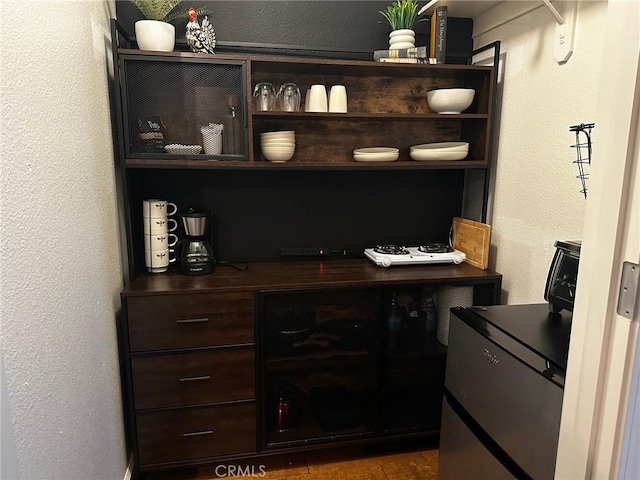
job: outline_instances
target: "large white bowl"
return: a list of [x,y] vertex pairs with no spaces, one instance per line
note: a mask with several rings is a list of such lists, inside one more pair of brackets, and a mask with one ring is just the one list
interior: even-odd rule
[[461,88],[451,88],[449,89],[438,89],[427,92],[427,101],[430,108],[434,111],[440,114],[458,114],[467,109],[472,104],[476,90]]

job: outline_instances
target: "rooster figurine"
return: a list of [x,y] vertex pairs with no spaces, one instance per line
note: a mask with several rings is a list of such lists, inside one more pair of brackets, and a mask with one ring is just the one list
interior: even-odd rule
[[215,32],[206,15],[202,21],[202,25],[199,24],[197,20],[198,15],[194,7],[190,7],[188,11],[189,21],[186,27],[185,39],[194,53],[206,53],[215,54],[214,50],[216,43]]

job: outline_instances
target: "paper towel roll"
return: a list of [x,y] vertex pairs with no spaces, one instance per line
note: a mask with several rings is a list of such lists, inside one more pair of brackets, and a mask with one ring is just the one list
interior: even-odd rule
[[473,305],[473,286],[441,286],[438,292],[438,318],[436,335],[439,342],[448,346],[448,340],[450,316],[450,308],[455,307],[467,307]]

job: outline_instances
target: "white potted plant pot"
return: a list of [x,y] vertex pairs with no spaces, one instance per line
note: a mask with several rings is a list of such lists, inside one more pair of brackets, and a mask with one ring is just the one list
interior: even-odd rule
[[145,50],[171,52],[174,48],[175,44],[175,27],[168,23],[162,21],[152,20],[140,20],[135,23],[135,28],[136,42],[141,50]]
[[393,50],[396,49],[400,49],[411,48],[415,46],[415,32],[410,29],[400,29],[398,30],[393,30],[389,35],[389,49]]

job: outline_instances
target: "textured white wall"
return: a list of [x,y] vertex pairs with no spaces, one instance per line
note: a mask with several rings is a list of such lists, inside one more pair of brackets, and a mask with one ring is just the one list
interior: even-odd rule
[[[575,134],[569,131],[569,126],[594,121],[604,38],[603,19],[606,14],[606,1],[579,2],[574,52],[566,64],[560,66],[553,57],[555,20],[544,6],[475,39],[476,48],[500,39],[504,70],[493,203],[492,228],[492,257],[490,267],[503,274],[503,300],[510,304],[542,302],[547,273],[554,251],[554,240],[581,239],[586,202],[580,191],[577,168],[572,162],[575,158]],[[593,129],[593,140],[597,141],[598,128]],[[607,162],[602,158],[594,158],[594,162]],[[489,10],[485,15],[495,15]]]
[[108,66],[110,62],[109,18],[116,14],[113,1],[37,1],[26,4],[16,0],[0,1],[1,87],[1,179],[0,251],[2,370],[2,479],[122,479],[126,468],[115,323],[122,278],[108,92]]

